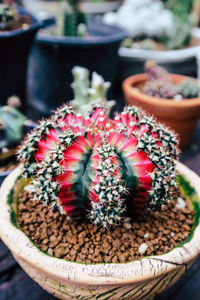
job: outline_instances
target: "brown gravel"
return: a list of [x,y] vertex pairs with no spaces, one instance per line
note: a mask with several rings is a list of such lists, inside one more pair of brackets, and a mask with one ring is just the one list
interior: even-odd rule
[[[99,229],[96,226],[78,221],[71,221],[60,213],[56,212],[40,203],[31,200],[31,196],[25,191],[20,196],[18,218],[19,224],[23,231],[34,241],[37,246],[50,255],[72,261],[85,262],[89,263],[110,262],[114,263],[132,261],[145,256],[156,255],[160,255],[168,251],[187,238],[193,225],[193,211],[188,207],[179,210],[172,201],[168,206],[163,207],[162,212],[156,212],[146,211],[131,223],[126,218],[123,224],[111,230]],[[147,248],[144,254],[139,252],[139,247],[144,248],[143,242]]]

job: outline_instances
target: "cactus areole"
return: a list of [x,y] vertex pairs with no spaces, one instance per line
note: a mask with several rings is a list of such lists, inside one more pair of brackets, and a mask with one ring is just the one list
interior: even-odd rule
[[41,121],[37,127],[28,135],[18,152],[19,158],[23,163],[25,177],[32,179],[32,190],[34,194],[34,198],[50,206],[55,206],[62,212],[71,217],[85,217],[91,220],[94,224],[105,227],[109,227],[118,224],[124,216],[138,214],[145,206],[154,209],[158,209],[171,199],[175,186],[175,160],[178,154],[176,137],[173,133],[140,110],[136,107],[126,107],[122,113],[117,113],[113,119],[108,119],[106,106],[101,102],[93,106],[87,116],[80,114],[71,106],[65,105],[56,111],[52,118]]

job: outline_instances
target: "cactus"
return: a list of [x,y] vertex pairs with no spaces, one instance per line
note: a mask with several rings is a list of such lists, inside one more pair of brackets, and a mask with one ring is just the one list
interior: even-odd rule
[[[18,152],[18,158],[23,164],[23,176],[32,179],[32,190],[35,200],[41,201],[45,204],[59,209],[61,213],[66,214],[72,218],[84,218],[90,220],[98,226],[109,227],[120,223],[124,216],[137,214],[146,206],[152,209],[159,209],[171,199],[175,186],[175,160],[178,154],[176,136],[161,124],[157,124],[153,118],[148,116],[142,111],[136,107],[126,107],[122,113],[116,114],[113,120],[108,118],[105,102],[97,102],[88,114],[84,116],[75,110],[72,106],[64,105],[56,111],[50,119],[43,120],[25,139]],[[84,72],[82,85],[87,91],[88,85]],[[79,91],[78,95],[85,97],[85,92]],[[82,87],[80,81],[78,87]]]
[[57,19],[57,34],[61,36],[70,36],[68,37],[78,36],[82,37],[85,36],[86,32],[86,18],[84,14],[80,9],[78,5],[80,1],[76,0],[61,0],[60,2]]
[[175,85],[171,82],[169,73],[162,67],[158,65],[155,61],[149,60],[145,63],[145,67],[148,77],[148,78],[144,86],[143,85],[143,90],[147,95],[152,96],[159,98],[173,99],[177,93],[177,89]]
[[177,90],[175,86],[170,82],[163,82],[163,80],[160,80],[156,79],[158,80],[147,81],[143,88],[144,93],[150,96],[156,97],[158,98],[173,99],[177,93]]
[[0,125],[1,123],[0,131],[1,135],[0,142],[0,152],[1,154],[4,150],[3,149],[7,148],[9,149],[18,145],[21,140],[23,136],[23,129],[26,118],[17,108],[20,104],[19,98],[13,96],[13,97],[9,98],[8,101],[8,105],[0,107]]
[[200,83],[195,79],[186,79],[178,85],[177,90],[178,88],[178,93],[185,99],[195,98],[200,96]]
[[106,97],[107,91],[110,86],[110,82],[105,82],[103,78],[95,72],[92,73],[91,87],[89,81],[89,71],[85,68],[77,66],[72,69],[74,80],[72,87],[74,91],[74,99],[69,103],[84,116],[87,116],[91,109],[94,104],[96,107],[98,102],[101,107],[102,103],[107,109],[108,115],[115,102],[116,101],[112,100],[107,102]]
[[145,68],[146,72],[148,75],[148,81],[160,79],[158,80],[169,81],[170,81],[170,77],[168,72],[162,67],[158,65],[155,61],[151,60],[147,60],[145,64]]
[[0,3],[0,30],[9,30],[11,24],[15,16],[16,12],[14,8],[14,1],[3,1],[6,3]]

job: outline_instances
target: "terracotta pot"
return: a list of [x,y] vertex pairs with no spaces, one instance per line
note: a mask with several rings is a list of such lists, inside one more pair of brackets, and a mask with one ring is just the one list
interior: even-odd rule
[[186,198],[194,206],[195,212],[195,225],[193,230],[187,240],[174,249],[163,255],[148,257],[133,262],[125,263],[88,264],[71,262],[62,259],[54,258],[39,250],[23,232],[18,228],[17,217],[17,207],[18,195],[23,188],[25,183],[24,179],[20,176],[21,172],[20,166],[8,176],[1,187],[0,194],[0,235],[3,241],[10,249],[15,258],[26,272],[40,285],[49,292],[61,299],[124,299],[148,299],[157,294],[176,282],[185,271],[194,261],[197,257],[200,250],[200,178],[194,173],[182,164],[178,163],[177,168],[182,188]]
[[[123,83],[123,89],[125,96],[126,102],[130,105],[136,105],[141,107],[148,112],[152,114],[161,122],[165,124],[177,132],[180,137],[181,145],[182,149],[183,148],[187,147],[190,143],[200,115],[200,98],[184,99],[181,101],[170,100],[162,98],[158,98],[146,95],[146,94],[139,90],[144,84],[147,79],[147,74],[139,74],[127,78]],[[171,74],[171,78],[174,83],[179,83],[188,77],[186,77],[181,75]]]

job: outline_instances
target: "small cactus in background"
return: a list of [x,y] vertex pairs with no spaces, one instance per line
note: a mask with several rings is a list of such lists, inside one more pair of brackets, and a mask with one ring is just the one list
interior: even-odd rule
[[80,10],[79,5],[78,5],[80,1],[76,0],[61,0],[60,2],[58,14],[57,19],[57,31],[58,35],[63,36],[67,36],[72,37],[77,36],[82,37],[86,35],[86,17],[82,11]]
[[145,94],[155,97],[159,98],[172,99],[179,101],[183,99],[189,99],[194,98],[200,96],[200,84],[198,80],[191,78],[185,79],[179,84],[175,84],[171,81],[169,73],[162,67],[160,67],[155,61],[149,60],[145,64],[145,68],[148,76],[147,80],[142,89]]
[[146,82],[146,83],[143,89],[144,93],[150,96],[156,97],[158,98],[173,99],[177,93],[177,91],[176,87],[172,83],[167,81],[165,82],[162,81],[164,80],[160,80],[156,79],[158,80],[153,80]]
[[15,16],[16,12],[14,6],[14,1],[4,1],[4,3],[0,3],[0,30],[9,30],[11,24]]
[[[120,223],[124,216],[138,213],[146,206],[156,209],[160,209],[162,205],[166,203],[171,199],[175,186],[175,160],[178,154],[176,137],[173,133],[140,110],[136,107],[126,107],[122,113],[116,115],[114,119],[109,119],[107,114],[106,103],[97,101],[93,103],[91,111],[83,116],[71,106],[65,105],[58,109],[51,118],[41,121],[37,127],[28,135],[18,151],[19,160],[23,163],[23,176],[32,179],[32,190],[34,194],[34,199],[42,201],[45,205],[56,206],[63,213],[71,217],[88,217],[94,224],[104,227],[109,227]],[[83,82],[75,82],[73,86],[76,90],[75,95],[76,100],[82,97],[85,102],[89,84],[86,70],[76,73],[77,69],[73,69],[75,76],[81,76]],[[99,80],[92,83],[92,88],[96,90],[92,95],[95,99],[103,96],[107,87]],[[101,87],[98,91],[97,87]]]
[[148,77],[147,81],[143,88],[144,93],[148,94],[147,95],[156,97],[161,98],[172,99],[177,94],[177,90],[174,84],[171,82],[169,74],[164,68],[159,66],[155,61],[149,60],[145,63],[145,67]]
[[177,89],[179,94],[182,95],[183,99],[186,99],[195,98],[200,96],[200,82],[195,79],[187,79],[178,85]]
[[110,86],[110,82],[105,82],[102,76],[94,72],[92,74],[91,87],[89,81],[89,71],[85,68],[77,66],[72,69],[72,73],[74,78],[74,83],[73,81],[72,86],[74,93],[74,99],[69,103],[84,116],[88,115],[93,105],[97,106],[97,103],[102,104],[106,106],[108,110],[108,115],[113,105],[114,106],[115,102],[114,100],[106,101],[106,97],[107,91]]
[[23,137],[23,130],[26,119],[27,120],[25,116],[16,108],[20,105],[20,101],[18,97],[13,96],[8,99],[8,105],[2,106],[0,106],[0,125],[1,123],[0,132],[0,153],[4,152],[4,148],[9,149],[18,145]]
[[148,81],[155,80],[157,80],[170,81],[169,73],[162,67],[158,65],[155,61],[151,60],[147,60],[145,64],[145,68],[146,72],[148,75]]

